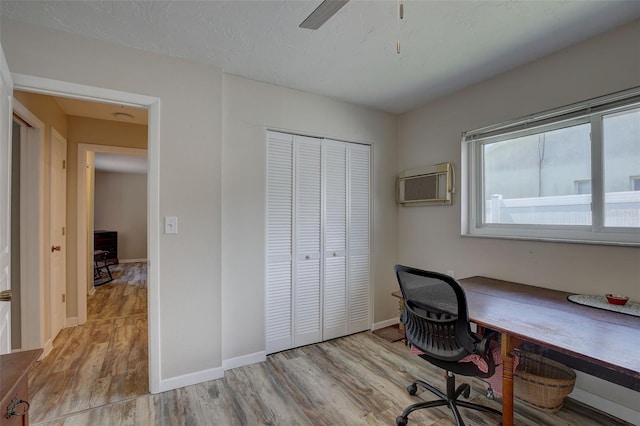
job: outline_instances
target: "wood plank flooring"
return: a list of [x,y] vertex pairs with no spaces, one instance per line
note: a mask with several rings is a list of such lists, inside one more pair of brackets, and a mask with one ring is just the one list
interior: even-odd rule
[[[68,334],[56,346],[55,360],[47,358],[32,372],[32,424],[52,426],[71,425],[293,425],[395,425],[395,419],[405,407],[417,401],[435,399],[431,393],[420,388],[416,396],[407,395],[406,386],[417,377],[444,387],[443,371],[410,354],[402,342],[391,343],[369,332],[365,332],[271,355],[264,362],[226,371],[224,378],[155,395],[147,394],[146,345],[146,316],[140,313],[129,315],[111,304],[118,297],[109,295],[101,306],[102,313],[113,318],[92,320],[84,326],[63,330]],[[555,414],[543,413],[516,401],[516,424],[524,426],[588,425],[606,426],[627,424],[567,399],[565,407]],[[455,424],[447,407],[414,412],[409,417],[409,425],[450,426]],[[500,419],[494,416],[461,408],[461,412],[468,426],[497,425]],[[483,382],[473,379],[471,401],[501,409],[500,402],[485,399]],[[458,377],[459,383],[470,379]]]
[[30,397],[31,401],[30,418],[31,423],[36,423],[88,409],[148,394],[148,371],[146,289],[146,263],[132,263],[112,266],[114,281],[98,287],[93,295],[89,295],[87,304],[88,320],[85,325],[63,329],[55,339],[52,351],[43,361],[37,363],[30,373]]

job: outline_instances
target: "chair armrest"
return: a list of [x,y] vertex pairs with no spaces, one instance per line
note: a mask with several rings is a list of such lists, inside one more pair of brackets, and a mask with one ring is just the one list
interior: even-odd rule
[[485,355],[489,349],[489,344],[492,339],[498,340],[499,333],[493,330],[487,330],[480,341],[476,345],[476,353],[481,356]]

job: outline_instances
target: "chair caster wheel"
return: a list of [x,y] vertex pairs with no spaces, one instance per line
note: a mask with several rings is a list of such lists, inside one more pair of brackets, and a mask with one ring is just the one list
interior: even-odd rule
[[399,426],[406,426],[408,421],[407,420],[407,419],[401,416],[400,416],[396,418],[396,425]]
[[470,386],[467,386],[463,392],[462,395],[465,399],[468,399],[470,395]]
[[407,392],[411,395],[415,395],[417,392],[417,385],[413,384],[412,384],[407,387]]
[[486,395],[487,398],[491,400],[495,399],[495,394],[492,388],[490,386],[487,390]]

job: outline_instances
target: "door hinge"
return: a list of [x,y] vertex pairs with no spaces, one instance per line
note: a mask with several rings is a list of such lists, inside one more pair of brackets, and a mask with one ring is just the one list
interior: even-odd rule
[[65,236],[65,227],[62,227],[62,236]]
[[65,303],[66,301],[66,294],[62,294],[62,303]]
[[62,160],[62,169],[66,169],[66,160]]

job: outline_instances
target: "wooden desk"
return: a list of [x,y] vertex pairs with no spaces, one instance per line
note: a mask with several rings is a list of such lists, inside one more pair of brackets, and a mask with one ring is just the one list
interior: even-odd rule
[[466,293],[470,319],[479,325],[498,331],[502,334],[501,349],[504,366],[503,373],[503,426],[513,426],[513,359],[509,353],[523,341],[532,342],[575,357],[640,379],[640,357],[637,352],[640,347],[640,318],[575,304],[566,299],[569,293],[483,277],[473,277],[459,280]]
[[27,426],[29,423],[28,411],[29,407],[28,386],[28,371],[40,355],[43,349],[37,349],[28,351],[14,353],[0,356],[0,425],[5,426]]

